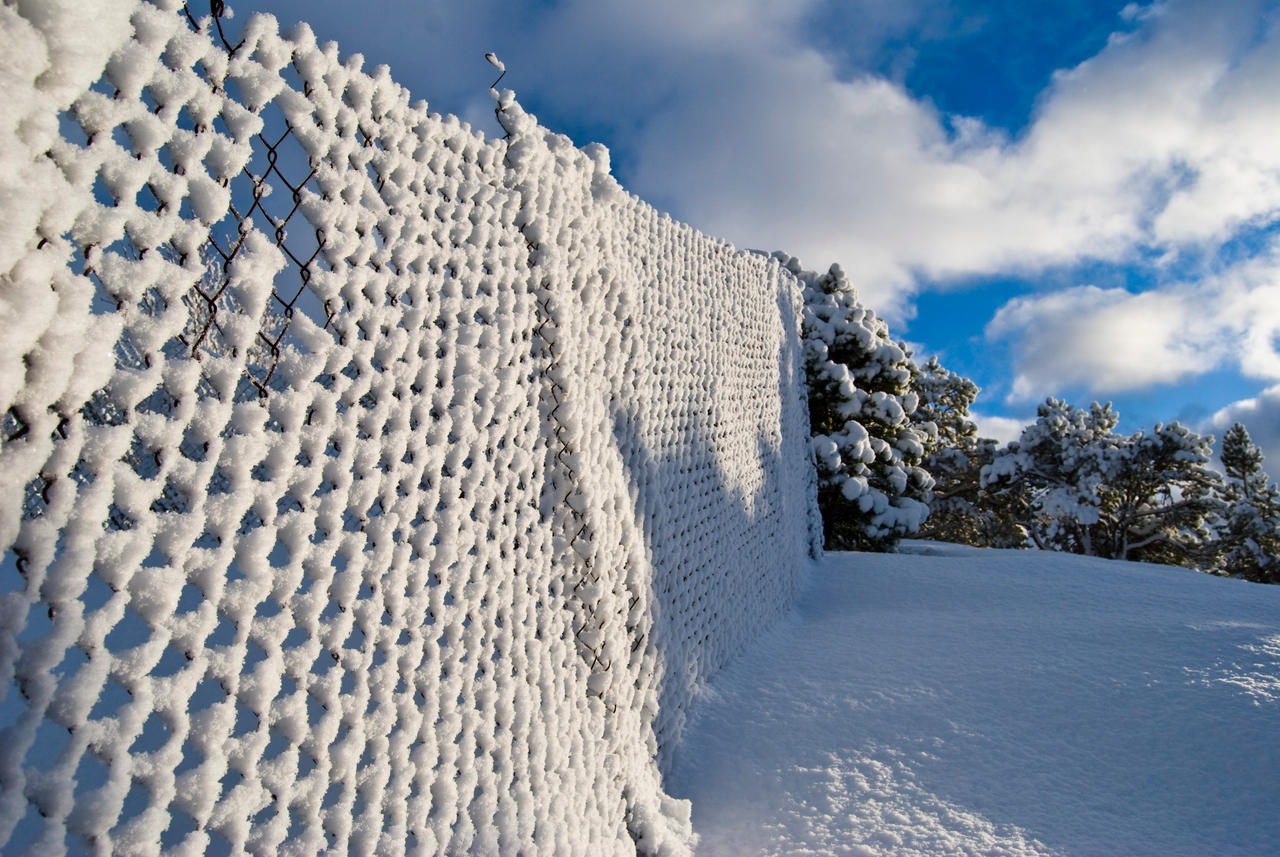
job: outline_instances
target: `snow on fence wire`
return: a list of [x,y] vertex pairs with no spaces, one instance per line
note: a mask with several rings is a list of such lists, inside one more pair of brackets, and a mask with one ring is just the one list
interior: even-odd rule
[[370,76],[301,26],[283,37],[269,16],[253,16],[236,35],[177,0],[5,0],[0,6],[0,197],[5,211],[0,236],[0,850],[4,853],[417,853],[538,854],[681,853],[689,838],[688,807],[664,795],[660,775],[694,687],[788,604],[800,568],[819,537],[802,388],[797,281],[771,261],[701,236],[620,190],[601,146],[579,151],[499,95],[506,140],[486,140],[453,117],[432,115],[379,69]]

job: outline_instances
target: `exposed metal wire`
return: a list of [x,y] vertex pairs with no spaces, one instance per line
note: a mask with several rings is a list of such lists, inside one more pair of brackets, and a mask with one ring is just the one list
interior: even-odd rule
[[[316,167],[307,160],[309,170],[301,180],[292,181],[282,169],[282,146],[292,139],[293,127],[284,119],[284,132],[274,139],[268,139],[265,130],[255,136],[255,148],[260,149],[237,177],[223,184],[234,186],[247,184],[250,203],[242,212],[232,203],[228,211],[235,225],[234,231],[211,232],[206,247],[212,258],[212,275],[196,286],[194,296],[203,307],[187,337],[192,356],[200,357],[207,348],[211,331],[217,329],[219,314],[230,306],[226,293],[229,282],[227,270],[232,260],[239,254],[250,231],[255,227],[272,236],[294,271],[294,285],[273,288],[271,305],[258,334],[258,348],[247,378],[261,397],[266,396],[277,366],[282,342],[286,336],[298,302],[306,292],[317,266],[321,264],[324,235],[314,228],[315,241],[309,252],[300,252],[287,241],[288,226],[299,211],[304,197],[303,191],[316,176]],[[210,17],[228,56],[236,54],[243,45],[243,40],[232,44],[221,21],[226,11],[222,0],[210,0]],[[262,201],[276,190],[287,192],[291,205],[281,217],[271,214]],[[188,3],[183,6],[186,18],[194,29],[201,29],[201,24]],[[332,311],[326,306],[323,319],[315,319],[327,328],[332,320]],[[250,170],[260,158],[265,159],[265,168],[259,174]],[[224,88],[224,81],[209,81],[216,90]],[[294,153],[302,156],[300,146]]]

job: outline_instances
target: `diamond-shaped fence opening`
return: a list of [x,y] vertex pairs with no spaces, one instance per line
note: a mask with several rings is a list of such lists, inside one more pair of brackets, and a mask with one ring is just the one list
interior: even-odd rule
[[0,444],[21,438],[28,432],[28,425],[15,408],[9,408],[0,419]]

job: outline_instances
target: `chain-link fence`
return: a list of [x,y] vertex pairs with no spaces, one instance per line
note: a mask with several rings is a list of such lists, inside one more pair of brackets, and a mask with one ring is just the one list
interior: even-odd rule
[[29,16],[5,4],[3,47],[40,43],[12,128],[58,128],[55,136],[0,136],[11,222],[32,228],[17,249],[0,241],[0,304],[10,329],[0,356],[0,618],[0,848],[7,853],[113,852],[618,853],[679,847],[688,825],[663,794],[655,757],[674,741],[694,686],[786,605],[815,523],[798,361],[797,284],[774,264],[703,237],[620,191],[602,160],[545,131],[504,95],[505,140],[486,141],[452,117],[430,115],[384,73],[367,74],[301,29],[284,38],[269,18],[227,19],[221,3],[101,2]]

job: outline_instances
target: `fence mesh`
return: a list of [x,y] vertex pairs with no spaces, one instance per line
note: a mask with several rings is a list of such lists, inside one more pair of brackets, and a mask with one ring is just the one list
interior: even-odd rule
[[284,37],[269,16],[250,16],[233,35],[217,0],[207,13],[172,0],[0,6],[0,45],[12,59],[13,118],[0,129],[0,195],[15,202],[0,240],[0,304],[8,333],[0,350],[0,849],[7,853],[680,853],[688,837],[688,811],[662,793],[659,761],[676,739],[693,688],[784,607],[817,531],[800,379],[796,282],[774,263],[696,234],[619,189],[600,148],[579,151],[500,96],[508,140],[489,140],[411,100],[383,68],[369,75],[299,26]]

